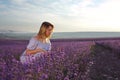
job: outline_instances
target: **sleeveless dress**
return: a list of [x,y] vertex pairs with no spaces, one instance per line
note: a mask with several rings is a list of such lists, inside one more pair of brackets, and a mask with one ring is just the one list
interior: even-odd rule
[[[27,49],[32,50],[40,48],[46,50],[46,51],[50,51],[51,49],[51,44],[50,39],[47,43],[43,43],[35,38],[36,37],[32,37],[29,41],[29,44],[27,45]],[[36,58],[40,58],[42,56],[42,52],[37,52],[36,54],[32,54],[28,55],[26,54],[26,50],[25,50],[20,57],[20,62],[23,64],[29,64],[36,60],[38,59]]]

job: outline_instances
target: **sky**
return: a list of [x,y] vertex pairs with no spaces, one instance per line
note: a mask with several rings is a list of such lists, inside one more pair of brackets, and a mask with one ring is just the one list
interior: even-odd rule
[[48,21],[55,25],[54,32],[85,32],[89,31],[94,32],[92,31],[100,32],[98,31],[111,32],[120,32],[120,4],[119,6],[120,0],[0,0],[0,30],[9,30],[27,32],[38,32],[41,24],[44,21]]

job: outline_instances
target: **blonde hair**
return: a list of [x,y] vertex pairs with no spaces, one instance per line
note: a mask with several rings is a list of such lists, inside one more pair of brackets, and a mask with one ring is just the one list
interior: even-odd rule
[[50,39],[51,35],[47,36],[46,36],[45,32],[46,34],[46,29],[50,27],[51,25],[52,29],[54,28],[53,24],[52,24],[48,22],[43,22],[41,25],[40,29],[37,35],[38,35],[39,38],[46,38]]

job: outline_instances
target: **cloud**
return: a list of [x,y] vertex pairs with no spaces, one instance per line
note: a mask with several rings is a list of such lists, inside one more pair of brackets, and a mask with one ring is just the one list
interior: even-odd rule
[[119,10],[120,6],[119,4],[120,2],[119,0],[116,0],[112,1],[114,0],[110,0],[105,2],[104,3],[97,7],[92,8],[94,7],[85,7],[82,9],[82,13],[81,13],[83,17],[84,17],[82,21],[83,21],[84,25],[85,23],[89,25],[85,25],[87,26],[91,26],[90,27],[92,26],[97,27],[114,27],[112,26],[116,27],[120,26],[120,22],[119,24],[120,18],[120,14],[119,16],[120,12]]
[[[119,6],[120,1],[118,0],[73,0],[51,0],[52,1],[44,0],[33,0],[35,1],[29,0],[9,0],[9,2],[6,2],[10,5],[0,3],[0,15],[1,17],[0,22],[4,25],[16,26],[23,26],[27,28],[25,28],[26,30],[29,26],[30,27],[32,32],[33,26],[39,26],[41,21],[49,21],[56,25],[56,31],[68,31],[69,28],[69,31],[76,31],[81,30],[79,31],[100,30],[109,30],[109,29],[113,30],[113,27],[117,28],[116,31],[120,25],[119,20],[120,22],[120,15],[119,17],[120,11],[119,12],[120,4]],[[36,31],[38,28],[39,27],[35,27]],[[16,25],[13,23],[16,22]]]
[[24,2],[25,4],[27,0],[11,0],[11,3],[18,5],[23,5]]
[[0,6],[0,10],[1,9],[5,8],[5,5],[1,4]]

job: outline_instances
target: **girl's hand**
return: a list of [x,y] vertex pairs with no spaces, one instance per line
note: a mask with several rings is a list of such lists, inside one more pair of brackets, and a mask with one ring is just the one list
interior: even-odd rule
[[47,53],[47,51],[43,49],[39,48],[38,49],[32,50],[26,49],[26,53],[27,55],[32,54],[36,54],[38,52]]
[[43,49],[40,48],[36,49],[40,52],[42,52],[46,53],[47,51]]

